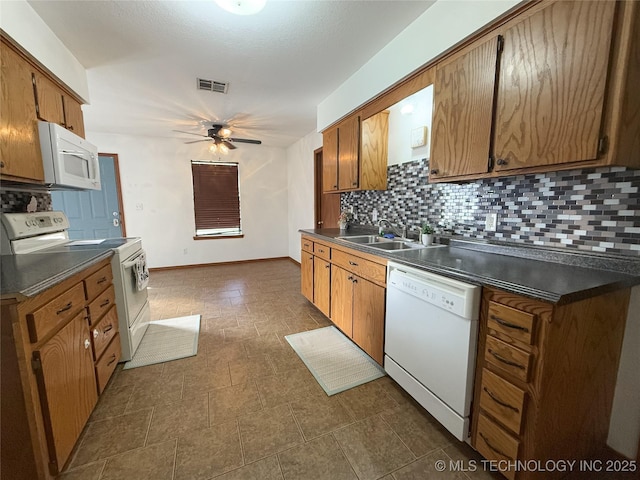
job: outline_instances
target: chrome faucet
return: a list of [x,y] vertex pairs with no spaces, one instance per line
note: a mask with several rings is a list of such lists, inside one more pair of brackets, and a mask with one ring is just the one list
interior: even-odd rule
[[394,227],[392,223],[386,218],[381,218],[378,222],[379,231],[379,235],[383,235],[384,233],[383,223],[386,223],[391,230],[397,235],[399,235],[403,238],[407,238],[407,226],[400,224],[401,231]]

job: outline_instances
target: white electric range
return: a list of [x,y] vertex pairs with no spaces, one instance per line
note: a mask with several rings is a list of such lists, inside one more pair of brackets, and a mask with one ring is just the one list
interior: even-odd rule
[[2,213],[1,218],[2,226],[0,240],[0,251],[5,254],[63,253],[81,250],[93,250],[97,252],[111,249],[114,253],[111,263],[122,350],[122,361],[131,360],[150,322],[150,312],[147,289],[139,287],[133,270],[134,266],[144,254],[140,237],[88,240],[70,240],[68,235],[69,221],[62,211],[48,211],[32,213]]

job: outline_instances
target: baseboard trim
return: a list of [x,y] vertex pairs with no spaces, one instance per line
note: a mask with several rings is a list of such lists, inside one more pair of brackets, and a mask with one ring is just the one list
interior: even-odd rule
[[159,267],[149,268],[150,273],[151,272],[168,271],[173,270],[188,269],[193,268],[214,266],[233,265],[249,263],[262,262],[278,261],[285,260],[290,260],[297,264],[297,262],[290,257],[271,257],[273,258],[252,259],[248,260],[244,260],[225,262],[219,262],[196,264],[182,265],[163,267]]

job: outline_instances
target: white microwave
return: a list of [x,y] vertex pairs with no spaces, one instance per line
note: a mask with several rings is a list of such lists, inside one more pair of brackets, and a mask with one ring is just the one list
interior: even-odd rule
[[39,134],[44,170],[44,180],[47,185],[53,188],[90,189],[97,190],[101,189],[99,164],[97,147],[74,133],[54,123],[38,121]]

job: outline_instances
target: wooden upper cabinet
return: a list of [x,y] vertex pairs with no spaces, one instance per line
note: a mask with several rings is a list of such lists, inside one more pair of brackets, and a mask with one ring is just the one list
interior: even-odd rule
[[85,138],[83,114],[80,103],[68,95],[63,95],[63,101],[65,124],[66,128],[73,132],[80,137]]
[[338,127],[338,184],[339,190],[344,190],[357,189],[359,185],[359,158],[360,136],[360,116],[353,116],[341,123]]
[[385,110],[362,121],[361,126],[360,172],[359,184],[359,188],[363,190],[385,190],[387,186],[388,142],[389,118],[389,111]]
[[484,173],[488,172],[488,163],[490,152],[491,123],[495,85],[496,65],[498,49],[498,35],[466,49],[437,66],[434,88],[434,105],[432,129],[432,141],[430,165],[430,178],[434,178]]
[[507,29],[504,34],[504,49],[501,57],[495,126],[495,147],[496,171],[597,159],[605,99],[605,93],[616,2],[577,2],[559,1],[551,4]]
[[54,123],[65,126],[64,110],[63,101],[63,96],[60,88],[47,77],[38,72],[33,72],[34,93],[38,119],[45,121]]
[[323,148],[322,152],[323,158],[323,192],[332,192],[338,190],[338,131],[337,126],[323,132]]
[[1,41],[0,46],[1,57],[0,61],[2,81],[0,83],[1,94],[0,103],[0,174],[9,178],[19,180],[23,179],[42,182],[44,178],[43,166],[40,157],[40,145],[36,120],[36,114],[33,96],[32,71],[29,64],[16,52],[5,43]]

